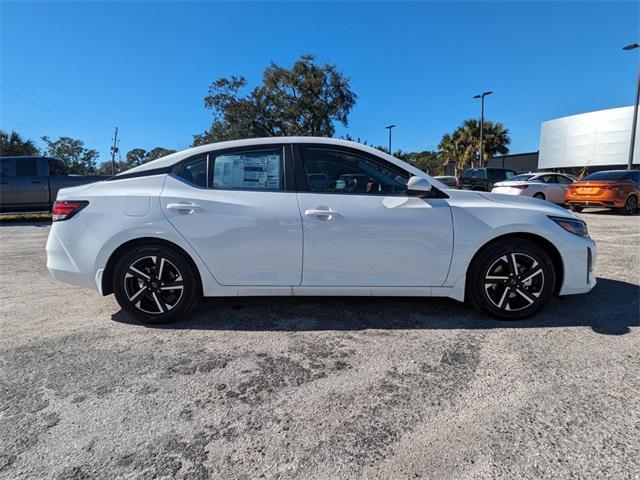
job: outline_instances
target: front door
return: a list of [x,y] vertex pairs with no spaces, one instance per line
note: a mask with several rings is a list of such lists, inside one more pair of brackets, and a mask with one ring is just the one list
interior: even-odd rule
[[168,176],[161,197],[162,208],[169,220],[198,253],[220,285],[239,286],[300,286],[302,267],[302,225],[295,192],[285,189],[286,169],[283,146],[270,145],[266,147],[218,152],[198,156],[184,162],[179,172]]
[[378,286],[382,287],[405,286],[441,286],[446,279],[452,255],[453,237],[451,213],[446,198],[419,198],[406,196],[406,183],[410,174],[384,160],[358,151],[336,147],[307,145],[300,147],[296,165],[298,188],[302,190],[297,196],[304,229],[303,286]]

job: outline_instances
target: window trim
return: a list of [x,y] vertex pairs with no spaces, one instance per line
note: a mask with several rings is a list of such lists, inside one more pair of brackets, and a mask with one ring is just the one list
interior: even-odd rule
[[[372,197],[389,197],[418,198],[414,195],[410,195],[406,190],[404,193],[373,193],[351,192],[323,192],[311,191],[308,184],[308,180],[304,169],[303,154],[304,149],[311,148],[338,151],[353,155],[362,157],[387,169],[393,171],[403,174],[411,178],[412,173],[380,157],[361,150],[340,145],[336,145],[319,143],[297,143],[292,145],[294,154],[295,176],[295,187],[297,192],[324,195],[338,195]],[[430,195],[421,198],[449,198],[448,195],[432,185],[432,190]]]

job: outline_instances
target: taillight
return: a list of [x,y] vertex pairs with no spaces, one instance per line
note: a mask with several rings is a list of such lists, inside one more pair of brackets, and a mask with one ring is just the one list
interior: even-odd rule
[[523,185],[513,185],[510,187],[522,190],[526,189],[529,186],[525,184]]
[[52,211],[52,217],[53,221],[61,221],[66,220],[72,217],[88,205],[90,203],[87,201],[55,201]]
[[461,189],[461,180],[458,176],[455,180],[455,184],[456,188]]

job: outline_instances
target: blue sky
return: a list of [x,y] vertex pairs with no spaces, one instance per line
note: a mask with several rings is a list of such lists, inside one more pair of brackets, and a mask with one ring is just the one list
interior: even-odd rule
[[513,153],[538,150],[540,122],[561,116],[632,104],[639,57],[636,52],[623,52],[621,46],[640,41],[639,2],[453,2],[254,3],[184,2],[2,2],[1,7],[1,128],[13,129],[30,138],[68,136],[83,139],[88,147],[97,149],[106,162],[114,124],[121,128],[121,154],[136,146],[148,149],[158,146],[180,149],[190,146],[192,135],[208,128],[212,114],[204,108],[203,99],[211,82],[220,76],[245,75],[253,87],[259,80],[268,61],[289,65],[302,53],[315,53],[320,60],[333,62],[352,79],[352,87],[359,97],[348,128],[338,127],[337,136],[348,133],[374,144],[386,144],[386,124],[395,123],[394,148],[406,150],[434,149],[443,133],[453,130],[463,119],[479,116],[479,103],[470,97],[486,89],[496,92],[487,101],[487,118],[503,122],[511,130]]

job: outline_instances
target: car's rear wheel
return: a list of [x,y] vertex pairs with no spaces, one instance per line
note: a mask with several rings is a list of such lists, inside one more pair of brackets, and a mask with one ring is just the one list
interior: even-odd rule
[[189,313],[197,303],[199,296],[198,279],[190,262],[183,254],[163,245],[150,245],[135,248],[119,259],[115,267],[113,279],[113,291],[118,302],[124,310],[139,320],[148,323],[163,323],[175,321]]
[[545,195],[543,193],[539,192],[535,194],[534,193],[533,197],[538,199],[545,200]]
[[583,211],[583,207],[579,206],[570,205],[570,209],[575,212],[577,212],[579,213]]
[[553,292],[556,280],[553,262],[545,250],[532,241],[524,239],[507,239],[495,243],[482,250],[471,266],[468,278],[468,291],[471,302],[478,310],[492,317],[505,320],[516,320],[526,318],[536,313],[547,303]]
[[637,198],[633,195],[631,195],[626,201],[624,206],[621,210],[621,214],[622,213],[626,215],[633,215],[636,211],[638,207],[638,202]]

